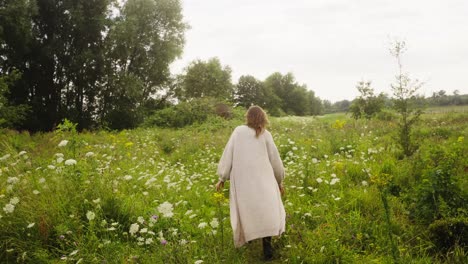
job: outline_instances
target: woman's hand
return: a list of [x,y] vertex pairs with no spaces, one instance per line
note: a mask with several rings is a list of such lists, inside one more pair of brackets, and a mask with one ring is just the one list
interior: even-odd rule
[[222,190],[224,187],[224,182],[220,180],[216,185],[216,191],[218,191],[218,192]]
[[283,184],[279,184],[279,189],[282,196],[284,196],[285,192],[285,188],[284,188]]

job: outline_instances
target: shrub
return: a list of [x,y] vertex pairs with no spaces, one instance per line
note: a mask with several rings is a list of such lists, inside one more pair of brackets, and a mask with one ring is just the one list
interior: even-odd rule
[[203,98],[199,99],[195,99],[190,101],[180,103],[176,105],[157,111],[151,116],[146,119],[143,126],[152,126],[165,127],[178,128],[183,127],[197,123],[202,123],[206,121],[209,116],[214,116],[218,112],[224,116],[231,116],[228,105],[221,104],[216,104],[215,99],[208,99]]
[[447,251],[455,246],[459,246],[464,247],[468,246],[468,218],[464,217],[459,217],[457,218],[450,218],[438,220],[434,221],[429,227],[430,238],[433,242],[438,250]]

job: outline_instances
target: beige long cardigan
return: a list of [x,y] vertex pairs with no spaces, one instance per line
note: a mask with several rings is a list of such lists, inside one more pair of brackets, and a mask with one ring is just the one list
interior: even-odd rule
[[228,142],[218,165],[218,171],[219,179],[223,181],[230,180],[230,217],[235,246],[239,247],[251,240],[263,237],[280,235],[285,229],[285,212],[278,185],[284,180],[284,167],[270,132],[266,130],[257,138],[255,134],[255,130],[245,125],[235,128]]

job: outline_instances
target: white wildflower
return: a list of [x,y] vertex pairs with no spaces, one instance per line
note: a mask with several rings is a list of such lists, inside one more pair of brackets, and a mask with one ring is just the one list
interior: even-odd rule
[[136,223],[135,223],[131,225],[129,231],[130,234],[133,235],[138,232],[139,229],[139,225]]
[[94,220],[95,218],[95,213],[91,211],[88,211],[86,215],[87,219],[90,221]]
[[162,217],[171,218],[173,215],[173,205],[167,201],[157,207],[158,211],[164,216]]
[[7,183],[10,184],[15,184],[19,182],[19,178],[15,177],[8,177],[7,179]]
[[9,154],[7,154],[3,156],[0,158],[1,162],[2,161],[9,158],[11,155]]
[[333,185],[340,181],[339,178],[334,178],[330,181],[330,185]]
[[324,181],[320,178],[318,178],[315,180],[319,183],[322,183]]
[[12,213],[14,211],[15,207],[13,204],[6,204],[3,209],[5,212],[6,213]]
[[65,165],[71,166],[72,165],[76,165],[77,163],[77,161],[73,159],[69,159],[65,161]]
[[364,180],[360,183],[364,186],[368,186],[368,182]]
[[26,154],[28,152],[24,151],[20,151],[22,152],[19,152],[18,156],[21,156]]
[[85,155],[85,157],[90,157],[94,156],[94,152],[87,152]]
[[201,222],[198,226],[198,228],[202,229],[206,227],[208,224],[205,222]]
[[128,180],[127,181],[132,179],[132,176],[130,175],[125,175],[124,178],[124,180]]
[[19,198],[18,197],[14,197],[10,199],[10,204],[11,204],[15,205],[19,203]]
[[65,147],[68,143],[70,141],[66,140],[62,140],[58,145],[58,147]]
[[219,223],[217,218],[213,218],[211,222],[210,223],[211,227],[215,229],[216,228],[219,226]]
[[31,223],[26,227],[28,228],[32,228],[35,224],[36,223]]

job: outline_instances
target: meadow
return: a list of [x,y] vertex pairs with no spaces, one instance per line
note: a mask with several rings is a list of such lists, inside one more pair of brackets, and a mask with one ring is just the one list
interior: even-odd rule
[[[117,132],[102,131],[76,133],[68,124],[52,133],[31,134],[3,129],[0,136],[0,263],[259,263],[262,258],[260,240],[238,249],[234,249],[229,218],[229,183],[220,195],[214,191],[217,163],[233,128],[243,123],[240,112],[233,119],[211,118],[208,122],[179,129],[159,128],[142,128]],[[468,148],[468,112],[439,111],[424,115],[415,128],[414,137],[420,148],[410,157],[404,157],[398,144],[396,120],[355,120],[342,113],[318,117],[292,117],[270,118],[270,130],[282,157],[286,170],[284,203],[287,213],[286,234],[274,239],[275,263],[464,263],[468,259],[467,236]]]

